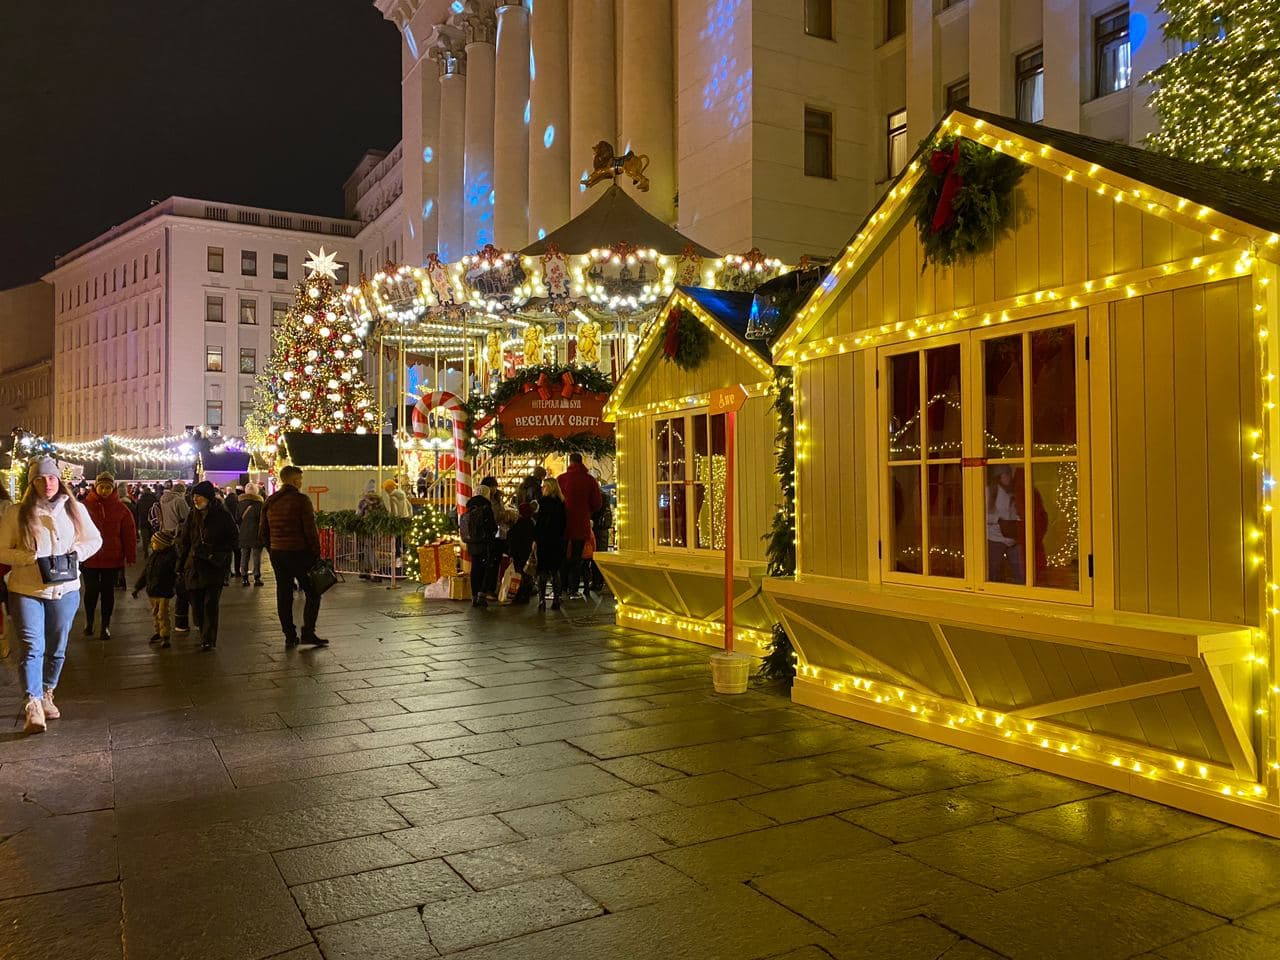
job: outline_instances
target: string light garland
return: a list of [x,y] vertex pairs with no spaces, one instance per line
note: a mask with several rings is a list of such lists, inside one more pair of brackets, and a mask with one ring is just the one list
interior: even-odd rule
[[1167,44],[1180,51],[1143,79],[1156,87],[1148,102],[1161,121],[1159,128],[1144,141],[1150,149],[1183,159],[1250,172],[1269,181],[1280,166],[1280,109],[1277,105],[1277,92],[1280,88],[1280,13],[1274,0],[1234,0],[1230,3],[1201,0],[1161,0],[1157,8],[1166,16],[1162,28]]

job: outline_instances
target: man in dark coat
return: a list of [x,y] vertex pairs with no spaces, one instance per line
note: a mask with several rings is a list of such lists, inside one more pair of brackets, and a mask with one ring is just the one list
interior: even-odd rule
[[[599,484],[586,468],[581,453],[572,453],[567,471],[557,479],[564,497],[566,518],[565,538],[568,543],[565,577],[567,593],[571,597],[575,594],[584,574],[583,554],[587,541],[592,535],[592,516],[602,507],[602,496]],[[590,584],[587,580],[583,596],[590,597]]]
[[[319,533],[316,525],[314,507],[310,498],[301,491],[302,473],[300,468],[289,464],[280,471],[281,488],[265,502],[259,524],[260,539],[267,550],[276,577],[277,609],[280,624],[285,635],[285,649],[291,649],[301,643],[318,647],[327,646],[328,641],[315,635],[321,599],[307,574],[320,557]],[[302,636],[297,635],[293,613],[294,583],[301,586],[305,595]]]
[[151,549],[151,538],[158,530],[153,528],[151,524],[151,514],[153,509],[159,502],[158,496],[153,488],[149,486],[144,486],[139,495],[136,510],[136,517],[137,527],[143,550],[144,559],[149,556]]
[[177,541],[178,570],[187,592],[192,615],[200,631],[203,651],[216,648],[219,619],[219,604],[233,552],[238,549],[238,532],[234,522],[224,506],[217,500],[216,489],[212,483],[203,480],[192,489],[193,508]]

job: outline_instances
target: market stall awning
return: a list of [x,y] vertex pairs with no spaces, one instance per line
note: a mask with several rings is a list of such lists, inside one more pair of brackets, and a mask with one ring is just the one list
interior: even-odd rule
[[394,467],[398,461],[393,437],[370,434],[334,433],[320,434],[302,432],[284,434],[282,452],[290,463],[304,467],[323,467],[344,466],[377,468],[379,440],[381,440],[382,465]]
[[717,258],[718,254],[683,235],[647,211],[615,183],[590,207],[545,237],[521,250],[523,256],[541,256],[553,242],[563,254],[584,254],[594,249],[607,249],[622,241],[643,249],[652,249],[663,255],[677,256],[688,247],[704,258]]

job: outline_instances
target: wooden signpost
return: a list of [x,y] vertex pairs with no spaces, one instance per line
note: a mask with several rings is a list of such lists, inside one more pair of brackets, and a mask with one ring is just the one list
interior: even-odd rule
[[725,548],[724,581],[725,596],[724,617],[725,631],[724,648],[726,653],[733,653],[734,635],[734,503],[736,447],[735,439],[736,415],[747,399],[747,393],[742,384],[711,391],[709,406],[711,415],[724,414],[726,418],[725,442],[726,458],[725,503]]

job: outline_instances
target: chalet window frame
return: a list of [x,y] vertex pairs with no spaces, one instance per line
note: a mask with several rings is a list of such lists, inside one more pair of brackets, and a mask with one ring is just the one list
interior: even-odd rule
[[[698,481],[694,472],[694,424],[699,417],[707,418],[706,423],[708,451],[712,456],[713,421],[719,417],[727,429],[726,414],[712,414],[706,405],[652,416],[648,418],[649,475],[653,516],[650,534],[650,547],[655,553],[699,557],[724,557],[723,548],[697,546],[698,528],[697,511],[694,507],[697,487],[706,485],[712,504],[712,518],[715,516],[714,486],[708,482]],[[658,440],[663,423],[679,421],[683,424],[685,455],[682,479],[660,480]],[[669,491],[678,486],[684,487],[684,544],[662,543],[659,533],[661,518],[659,507],[660,486]]]
[[[1097,601],[1090,564],[1093,547],[1091,490],[1094,485],[1090,444],[1091,419],[1101,413],[1090,406],[1090,375],[1086,344],[1089,331],[1088,310],[1080,310],[930,338],[910,340],[882,347],[874,353],[875,375],[869,388],[875,413],[874,449],[870,453],[876,475],[877,494],[868,505],[870,529],[881,531],[878,545],[872,536],[872,562],[885,585],[938,589],[950,594],[1042,601],[1071,606],[1094,606]],[[1070,327],[1074,335],[1076,453],[1073,459],[1076,464],[1078,590],[987,581],[986,486],[985,413],[984,345],[987,341],[1017,335],[1027,335],[1041,330]],[[954,345],[961,347],[960,380],[962,457],[929,458],[923,451],[919,458],[890,460],[887,444],[891,411],[889,364],[892,357],[917,354]],[[981,457],[983,467],[962,467],[963,539],[963,576],[951,577],[907,572],[893,570],[894,489],[890,472],[892,466],[920,466],[921,499],[920,538],[922,552],[929,549],[927,465],[965,461]],[[1029,430],[1030,384],[1024,375],[1024,430]],[[1033,465],[1057,460],[1032,454],[1029,447],[1023,459]],[[1025,503],[1030,503],[1032,476],[1024,476]],[[1033,579],[1030,570],[1034,558],[1023,557],[1027,580]],[[928,384],[922,369],[920,387],[922,400]],[[990,457],[992,466],[1003,458]]]

